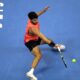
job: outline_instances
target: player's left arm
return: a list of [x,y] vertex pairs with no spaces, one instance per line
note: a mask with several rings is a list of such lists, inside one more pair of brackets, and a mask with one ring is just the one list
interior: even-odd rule
[[38,17],[39,16],[46,12],[49,8],[49,6],[46,7],[42,10],[39,12],[37,12]]

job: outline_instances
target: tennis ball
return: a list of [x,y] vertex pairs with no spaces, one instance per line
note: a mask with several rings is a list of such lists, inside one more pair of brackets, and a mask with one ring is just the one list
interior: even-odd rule
[[77,60],[76,59],[72,59],[72,61],[74,64]]

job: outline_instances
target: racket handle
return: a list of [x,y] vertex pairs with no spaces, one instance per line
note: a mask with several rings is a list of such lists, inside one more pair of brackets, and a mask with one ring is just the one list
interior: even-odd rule
[[62,59],[64,58],[61,52],[61,50],[58,46],[58,50],[60,53],[60,55]]
[[58,46],[58,50],[61,54],[61,51],[59,47]]

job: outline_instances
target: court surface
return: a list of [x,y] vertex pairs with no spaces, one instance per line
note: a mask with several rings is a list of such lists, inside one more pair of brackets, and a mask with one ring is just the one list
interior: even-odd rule
[[[66,45],[66,50],[63,52],[68,68],[66,69],[63,64],[60,57],[59,53],[53,50],[47,45],[40,46],[43,56],[38,66],[35,71],[35,74],[38,78],[38,80],[80,80],[80,0],[5,0],[3,1],[4,5],[4,13],[3,11],[4,18],[1,22],[3,23],[3,27],[4,28],[0,29],[0,80],[28,80],[28,79],[25,74],[26,74],[26,72],[30,70],[30,68],[33,58],[34,58],[24,44],[24,37],[26,26],[27,21],[28,19],[27,15],[29,11],[35,11],[37,12],[49,5],[50,7],[50,9],[45,13],[39,17],[39,20],[41,28],[41,32],[47,37],[53,40],[57,43],[61,43]],[[71,60],[74,58],[76,58],[77,62],[76,63],[72,63]]]

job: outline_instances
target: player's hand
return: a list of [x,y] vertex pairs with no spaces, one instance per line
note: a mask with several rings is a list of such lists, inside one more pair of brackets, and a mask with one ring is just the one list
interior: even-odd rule
[[56,44],[53,48],[57,49],[61,47],[60,46],[59,44]]
[[57,49],[65,50],[66,46],[65,48],[65,45],[59,44],[57,44],[52,48]]
[[45,7],[44,11],[45,9],[45,11],[49,9],[51,7],[48,6],[46,7]]

